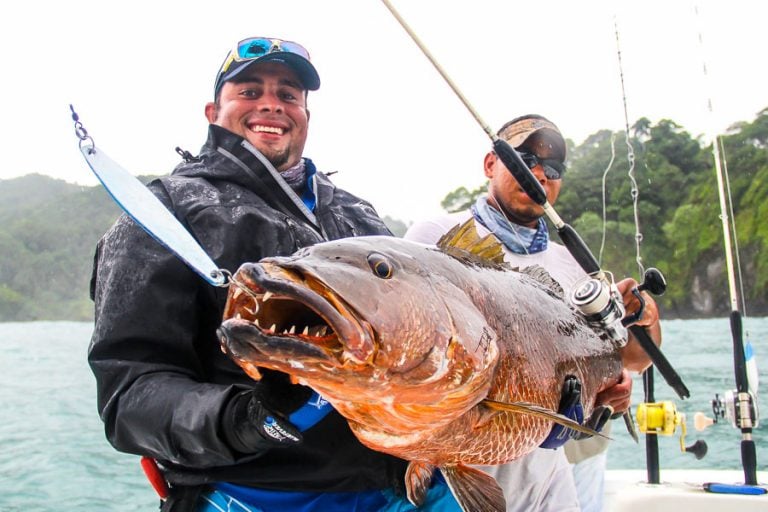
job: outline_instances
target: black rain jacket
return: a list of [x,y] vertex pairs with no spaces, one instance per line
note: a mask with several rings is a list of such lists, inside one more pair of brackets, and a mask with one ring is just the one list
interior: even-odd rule
[[[228,401],[239,392],[256,387],[269,397],[269,403],[288,416],[310,397],[310,388],[290,384],[284,374],[268,371],[260,382],[253,381],[221,351],[215,330],[220,325],[227,289],[211,286],[123,214],[98,243],[90,292],[95,302],[95,328],[87,358],[97,380],[98,407],[110,443],[120,451],[153,457],[165,468],[167,480],[181,486],[223,481],[266,489],[296,491],[355,491],[394,488],[401,492],[406,462],[364,447],[351,432],[345,419],[335,411],[303,433],[303,442],[295,447],[274,449],[258,454],[237,453],[226,443],[219,421]],[[264,257],[286,255],[321,241],[361,235],[392,235],[370,204],[334,186],[323,173],[316,173],[316,227],[296,206],[297,197],[260,162],[258,153],[241,137],[213,125],[199,157],[179,165],[170,176],[158,179],[147,185],[192,234],[219,268],[235,271],[242,263],[256,261]]]

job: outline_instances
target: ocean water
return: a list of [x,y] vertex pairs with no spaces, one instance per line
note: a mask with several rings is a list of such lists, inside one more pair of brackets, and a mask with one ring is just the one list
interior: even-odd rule
[[[95,383],[86,362],[86,353],[92,328],[91,324],[70,322],[34,322],[30,323],[0,323],[0,409],[3,415],[0,424],[0,511],[141,511],[157,509],[158,500],[143,475],[137,457],[116,452],[107,442],[96,410]],[[679,433],[674,437],[661,437],[659,441],[662,476],[664,467],[740,469],[740,432],[724,423],[714,425],[703,433],[694,432],[692,417],[697,410],[711,415],[711,398],[734,387],[730,330],[728,318],[701,320],[673,320],[664,322],[664,352],[691,391],[691,399],[680,401],[656,372],[656,400],[675,400],[678,410],[688,415],[686,445],[703,438],[710,448],[702,461],[679,451]],[[635,445],[623,431],[623,422],[617,421],[613,429],[614,440],[608,452],[609,468],[645,468],[644,444]],[[745,326],[755,349],[758,365],[768,366],[768,318],[746,319]],[[759,470],[768,469],[768,429],[764,421],[755,432]],[[635,403],[642,398],[642,382],[638,376],[634,381]],[[758,402],[762,411],[768,411],[764,393]]]

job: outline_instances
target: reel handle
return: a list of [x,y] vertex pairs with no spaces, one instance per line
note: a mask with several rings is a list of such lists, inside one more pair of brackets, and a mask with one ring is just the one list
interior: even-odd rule
[[649,267],[644,274],[644,281],[632,290],[633,295],[639,300],[640,306],[636,312],[627,316],[622,320],[622,324],[626,327],[636,322],[641,318],[645,308],[645,301],[640,292],[647,290],[654,295],[663,295],[666,290],[667,284],[663,275],[657,268]]
[[662,273],[658,269],[651,267],[645,271],[643,282],[636,288],[640,291],[646,290],[655,295],[659,296],[665,293],[667,285],[666,281]]
[[707,453],[708,449],[707,443],[702,440],[697,440],[692,445],[685,447],[685,452],[693,454],[697,460],[701,460]]

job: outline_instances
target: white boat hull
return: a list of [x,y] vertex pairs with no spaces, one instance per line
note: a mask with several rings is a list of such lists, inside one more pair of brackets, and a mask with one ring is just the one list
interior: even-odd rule
[[[709,482],[729,484],[740,484],[744,482],[743,472],[732,470],[668,470],[660,471],[660,484],[653,485],[647,483],[647,474],[645,470],[607,470],[605,479],[605,512],[724,512],[728,511],[749,512],[768,512],[768,494],[758,495],[724,494],[708,492],[704,490],[703,484]],[[768,472],[758,471],[758,482],[764,486],[768,481]]]

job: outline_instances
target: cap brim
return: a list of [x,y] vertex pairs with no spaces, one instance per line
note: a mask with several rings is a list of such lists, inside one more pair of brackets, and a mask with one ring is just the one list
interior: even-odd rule
[[320,81],[319,76],[315,68],[310,61],[296,54],[287,52],[272,52],[258,58],[244,62],[238,63],[239,65],[221,77],[219,81],[220,84],[231,80],[256,63],[269,62],[277,62],[285,65],[294,70],[302,84],[308,90],[314,91],[319,89],[320,85]]
[[562,159],[565,160],[566,150],[566,146],[565,141],[557,127],[548,120],[539,118],[526,118],[507,127],[501,135],[512,147],[517,148],[525,144],[526,141],[535,134],[542,141],[552,145]]

